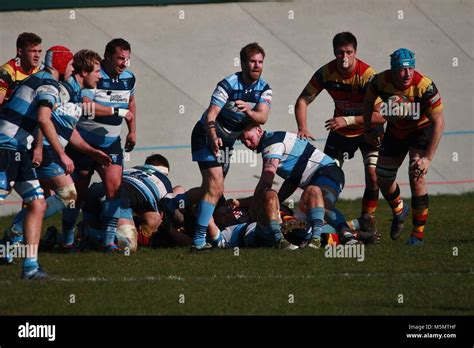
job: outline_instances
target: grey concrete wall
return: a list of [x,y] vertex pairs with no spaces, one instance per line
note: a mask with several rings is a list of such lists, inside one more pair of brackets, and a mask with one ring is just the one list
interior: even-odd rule
[[[241,47],[250,42],[258,41],[266,50],[263,78],[271,84],[274,92],[274,102],[266,130],[296,130],[294,115],[289,112],[298,95],[316,69],[332,59],[332,38],[337,32],[349,30],[357,36],[359,43],[358,56],[379,71],[389,68],[389,53],[400,47],[408,47],[416,52],[417,69],[433,79],[441,92],[445,106],[446,130],[428,177],[430,193],[462,192],[473,189],[474,174],[473,159],[473,61],[474,49],[472,37],[474,1],[451,1],[429,0],[417,1],[320,0],[316,1],[301,1],[117,8],[37,11],[0,13],[0,61],[5,61],[14,55],[16,35],[24,31],[33,31],[43,37],[45,48],[58,44],[66,45],[75,51],[86,47],[102,53],[106,42],[115,37],[124,37],[132,43],[132,71],[137,75],[138,141],[136,150],[131,153],[127,166],[139,164],[151,152],[159,152],[171,159],[173,183],[192,187],[200,184],[200,174],[197,165],[191,162],[190,137],[193,126],[209,103],[211,93],[219,80],[238,69],[233,63]],[[229,195],[240,196],[252,191],[260,171],[261,158],[254,169],[247,164],[233,164],[225,188]],[[311,130],[319,139],[315,144],[322,149],[327,133],[322,125],[332,115],[333,103],[324,91],[309,108],[309,123]],[[347,185],[342,198],[353,198],[362,196],[364,179],[361,159],[358,155],[344,165]],[[399,173],[403,196],[409,194],[406,162]],[[1,209],[2,214],[18,208],[18,198],[14,193]],[[459,66],[453,66],[454,57]],[[179,112],[184,105],[184,114]]]

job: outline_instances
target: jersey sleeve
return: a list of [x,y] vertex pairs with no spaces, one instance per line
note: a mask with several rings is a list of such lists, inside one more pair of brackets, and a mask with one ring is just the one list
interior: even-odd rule
[[43,85],[42,85],[36,89],[36,96],[35,98],[38,104],[41,105],[50,107],[52,109],[55,104],[60,100],[60,93],[57,87],[53,85],[49,84],[45,84]]
[[308,101],[310,102],[314,100],[317,96],[324,88],[324,81],[323,68],[325,67],[322,67],[316,71],[310,80],[305,87],[301,95],[303,97]]
[[0,91],[4,93],[6,93],[8,89],[13,89],[14,87],[14,81],[12,76],[13,74],[12,68],[7,64],[6,64],[0,67]]
[[382,100],[380,96],[379,97],[380,91],[380,80],[382,75],[381,74],[377,74],[377,75],[371,77],[370,80],[367,85],[365,96],[365,98],[371,98],[375,100],[374,105],[376,105],[382,102]]
[[281,160],[283,156],[285,147],[283,143],[282,142],[278,142],[267,146],[263,149],[262,154],[262,156],[264,160],[273,159],[275,158]]
[[427,87],[423,94],[422,93],[422,98],[423,108],[427,114],[431,114],[435,112],[443,110],[443,106],[440,94],[434,82],[431,82]]
[[92,101],[93,100],[95,95],[96,89],[84,89],[80,91],[82,92],[81,93],[82,97],[86,97]]
[[217,106],[221,108],[226,104],[227,100],[228,100],[232,90],[232,88],[229,82],[225,79],[218,83],[212,95],[211,100],[211,104]]
[[267,84],[261,94],[259,99],[258,103],[263,103],[271,107],[272,97],[272,90],[268,84]]

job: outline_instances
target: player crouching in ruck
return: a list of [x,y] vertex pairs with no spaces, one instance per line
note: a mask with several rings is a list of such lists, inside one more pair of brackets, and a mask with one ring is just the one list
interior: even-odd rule
[[415,60],[414,53],[404,47],[392,53],[391,58],[391,68],[379,74],[371,81],[364,100],[364,125],[366,138],[373,143],[377,141],[370,129],[372,112],[374,107],[374,103],[380,106],[381,113],[388,122],[382,142],[376,169],[378,184],[383,195],[392,209],[393,217],[390,234],[392,239],[397,240],[404,231],[404,222],[409,212],[409,207],[400,197],[400,190],[398,185],[395,181],[398,169],[408,153],[410,161],[409,170],[409,177],[412,196],[411,203],[413,214],[413,230],[407,244],[412,245],[418,245],[422,244],[425,226],[428,214],[428,195],[425,183],[425,176],[431,164],[441,138],[444,126],[443,106],[440,95],[433,81],[415,70]]
[[[347,224],[343,214],[334,207],[340,193],[344,185],[344,173],[336,164],[334,160],[317,149],[306,140],[298,138],[296,134],[288,132],[264,132],[260,126],[250,126],[245,129],[240,138],[247,148],[261,152],[263,157],[263,165],[262,174],[255,190],[252,210],[261,209],[263,200],[267,190],[271,189],[275,173],[285,180],[279,192],[280,201],[285,201],[299,186],[303,191],[298,208],[307,215],[307,220],[312,228],[312,235],[307,238],[314,238],[318,244],[324,220],[334,227],[339,235],[342,244],[353,244],[358,243]],[[268,236],[269,242],[277,244],[281,242],[281,235],[276,228],[272,230],[274,223],[270,225]]]

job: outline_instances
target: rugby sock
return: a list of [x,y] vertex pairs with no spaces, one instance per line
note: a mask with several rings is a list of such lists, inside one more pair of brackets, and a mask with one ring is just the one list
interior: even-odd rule
[[280,241],[281,239],[281,229],[279,221],[275,220],[270,220],[268,226],[264,229],[266,230],[266,234],[272,236],[272,239],[276,242]]
[[[44,219],[46,219],[54,215],[65,208],[63,201],[56,195],[52,195],[47,198],[46,199],[47,208],[45,212]],[[23,223],[28,209],[24,208],[15,216],[13,223],[12,229],[16,232],[23,232]]]
[[[72,240],[74,240],[74,227],[75,225],[80,212],[80,208],[73,208],[67,207],[63,209],[62,226],[62,240],[64,241],[71,240],[71,236],[72,236]],[[65,243],[63,242],[63,244],[67,244]]]
[[24,261],[23,262],[23,268],[25,272],[29,272],[34,270],[38,268],[39,266],[37,261],[37,257],[26,257]]
[[120,215],[120,208],[121,200],[118,198],[107,198],[103,203],[103,208],[101,218],[101,226],[103,233],[103,245],[107,246],[113,243],[114,245],[117,226]]
[[352,236],[352,233],[349,232],[350,229],[343,214],[338,209],[334,208],[330,211],[326,212],[325,216],[326,222],[330,225],[336,230],[339,235],[344,236]]
[[203,247],[206,243],[206,237],[207,229],[209,222],[212,217],[215,207],[215,205],[204,200],[201,200],[198,205],[196,213],[197,217],[196,223],[195,234],[193,238],[193,244],[198,248]]
[[428,202],[429,204],[428,194],[421,196],[413,196],[411,201],[412,211],[413,232],[410,235],[419,239],[423,239],[424,235],[424,230],[428,215]]
[[323,207],[314,207],[309,210],[307,217],[309,221],[312,228],[312,234],[308,234],[306,238],[306,239],[315,238],[314,235],[320,235],[321,233],[321,228],[324,222],[324,219],[325,211]]
[[348,226],[349,226],[352,231],[356,231],[360,230],[360,224],[358,219],[352,219],[354,220],[347,221]]
[[364,193],[362,201],[362,208],[361,215],[368,213],[374,216],[377,208],[378,202],[379,190],[372,190],[365,188]]
[[213,239],[210,239],[210,244],[214,247],[218,247],[218,246],[221,241],[223,237],[222,238],[222,233],[219,231],[218,235]]
[[397,183],[395,191],[392,193],[386,193],[382,192],[385,199],[386,199],[390,206],[394,214],[400,214],[403,210],[403,201],[400,196],[400,189],[398,184]]

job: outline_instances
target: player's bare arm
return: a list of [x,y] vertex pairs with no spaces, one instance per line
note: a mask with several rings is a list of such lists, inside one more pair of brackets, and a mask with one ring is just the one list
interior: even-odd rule
[[223,143],[222,139],[218,137],[216,130],[215,121],[221,109],[218,105],[211,104],[208,109],[205,127],[207,136],[212,148],[212,150],[215,156],[218,156],[220,147],[222,147]]
[[38,121],[41,130],[53,149],[58,155],[65,169],[66,174],[71,174],[74,169],[74,164],[72,160],[67,156],[58,139],[57,133],[53,124],[51,120],[51,108],[44,106],[40,106],[38,112]]
[[241,100],[238,100],[235,102],[240,111],[246,113],[248,117],[252,119],[255,124],[257,124],[262,125],[266,123],[270,111],[270,107],[267,104],[263,103],[258,103],[255,109],[256,110],[252,110],[249,105],[245,102]]
[[308,105],[314,100],[315,96],[309,95],[305,88],[296,101],[295,110],[295,116],[297,124],[298,129],[298,133],[297,133],[300,138],[308,138],[314,140],[316,139],[310,132],[308,128],[307,121],[307,113]]

